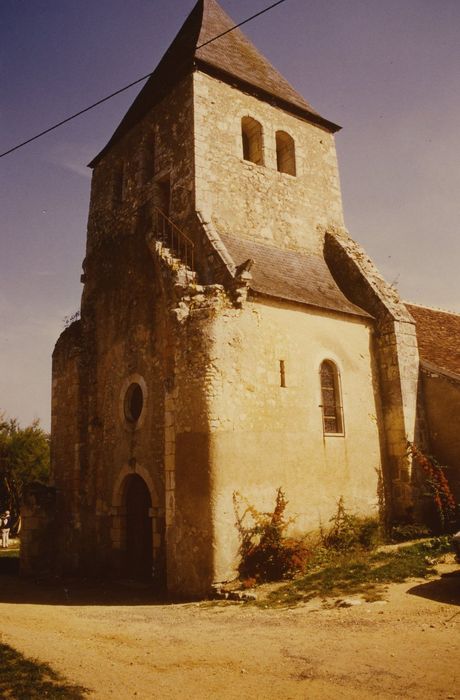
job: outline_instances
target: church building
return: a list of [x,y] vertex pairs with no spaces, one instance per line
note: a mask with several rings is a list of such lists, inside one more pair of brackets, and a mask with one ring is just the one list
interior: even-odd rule
[[[91,572],[118,577],[151,577],[176,595],[205,595],[214,584],[234,578],[238,563],[238,534],[232,496],[237,492],[259,510],[273,510],[277,487],[284,488],[294,533],[313,531],[329,520],[341,496],[349,512],[370,516],[383,508],[388,521],[410,522],[419,516],[420,487],[406,446],[414,442],[442,461],[458,498],[460,487],[460,316],[404,303],[345,229],[334,137],[340,127],[314,110],[248,40],[215,0],[199,0],[161,61],[103,150],[94,159],[80,318],[63,331],[53,353],[52,440],[54,564],[60,572]],[[33,570],[37,560],[26,544],[24,567]]]

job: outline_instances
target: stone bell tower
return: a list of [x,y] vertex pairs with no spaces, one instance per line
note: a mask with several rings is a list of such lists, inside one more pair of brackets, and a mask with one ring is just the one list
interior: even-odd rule
[[[90,164],[93,174],[80,319],[63,332],[53,354],[52,463],[56,496],[56,563],[59,570],[148,579],[176,594],[201,595],[235,571],[237,546],[231,493],[239,489],[268,507],[273,488],[284,484],[305,528],[329,513],[342,493],[363,513],[372,508],[385,440],[367,416],[382,414],[378,374],[370,349],[376,297],[344,230],[334,135],[339,127],[317,113],[263,57],[214,0],[199,0],[158,66],[103,149]],[[335,368],[334,416],[326,416],[319,394],[318,371],[325,361]],[[387,366],[396,330],[390,324],[382,341]],[[391,413],[399,419],[397,439],[404,435],[404,411]],[[387,381],[389,401],[402,402]],[[352,386],[360,386],[360,402],[352,401]],[[328,236],[333,238],[329,263],[325,258]],[[407,361],[404,366],[406,385],[412,381]],[[399,330],[411,320],[398,315]],[[361,283],[347,290],[354,274]],[[304,513],[306,493],[312,508]]]

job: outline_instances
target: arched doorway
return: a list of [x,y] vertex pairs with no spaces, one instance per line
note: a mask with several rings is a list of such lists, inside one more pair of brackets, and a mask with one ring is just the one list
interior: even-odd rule
[[135,473],[127,477],[125,484],[126,534],[126,572],[130,579],[151,579],[153,563],[153,545],[151,512],[152,504],[150,493],[144,480]]

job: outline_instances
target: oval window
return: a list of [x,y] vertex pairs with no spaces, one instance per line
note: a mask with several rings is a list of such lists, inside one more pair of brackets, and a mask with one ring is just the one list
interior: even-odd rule
[[132,383],[129,387],[126,393],[124,403],[124,412],[126,420],[133,424],[138,421],[142,413],[144,402],[143,392],[141,386],[137,383]]

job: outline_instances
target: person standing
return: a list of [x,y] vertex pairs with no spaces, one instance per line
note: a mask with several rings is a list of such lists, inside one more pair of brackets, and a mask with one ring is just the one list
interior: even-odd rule
[[7,510],[0,518],[0,525],[2,541],[2,548],[8,548],[9,544],[10,522],[10,511]]

